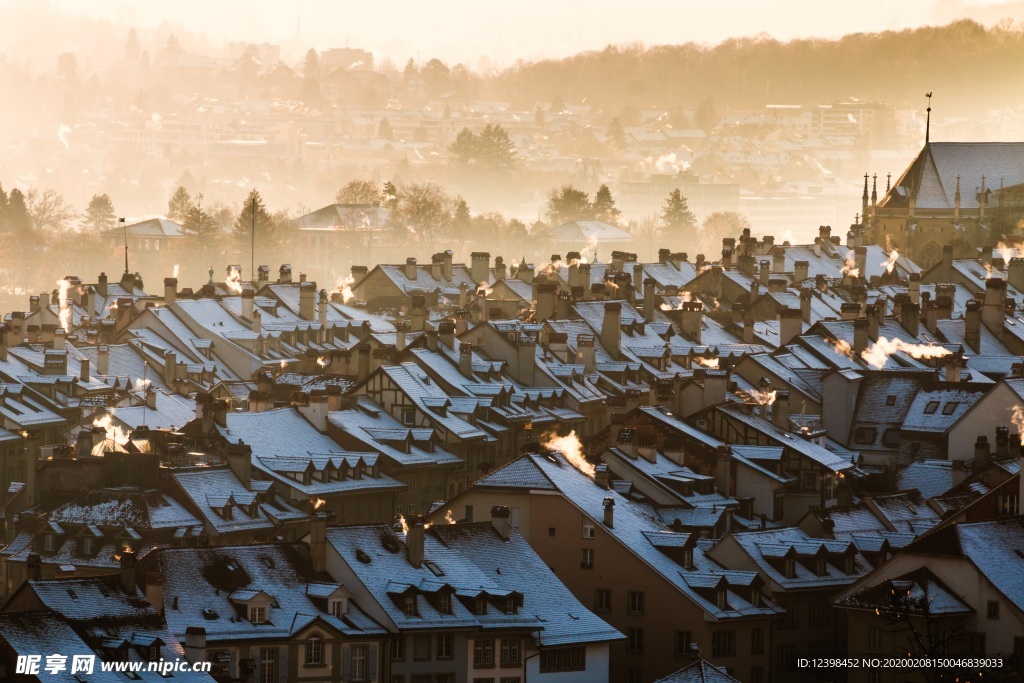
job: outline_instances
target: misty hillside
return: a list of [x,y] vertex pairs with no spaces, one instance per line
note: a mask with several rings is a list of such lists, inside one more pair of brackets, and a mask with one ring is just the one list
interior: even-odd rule
[[781,42],[766,35],[728,40],[713,46],[692,43],[645,47],[641,45],[611,46],[599,52],[587,52],[569,58],[517,65],[497,77],[498,91],[518,102],[548,101],[560,96],[566,104],[582,102],[616,113],[627,107],[693,108],[710,96],[715,103],[737,107],[811,101],[828,102],[853,95],[890,102],[898,106],[923,106],[925,91],[935,91],[936,103],[951,115],[1024,104],[1024,34],[1019,23],[1006,22],[989,29],[967,19],[943,26],[869,34],[852,34],[836,40],[810,39]]

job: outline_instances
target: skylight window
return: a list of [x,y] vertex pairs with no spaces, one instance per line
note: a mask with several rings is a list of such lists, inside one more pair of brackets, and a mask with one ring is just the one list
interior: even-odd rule
[[939,405],[939,401],[931,401],[927,403],[923,413],[929,415],[934,414],[937,410]]
[[960,402],[947,402],[944,406],[942,412],[943,415],[952,415],[958,406]]

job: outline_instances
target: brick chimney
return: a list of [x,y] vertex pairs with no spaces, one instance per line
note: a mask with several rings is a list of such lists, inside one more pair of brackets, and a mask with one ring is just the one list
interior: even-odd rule
[[475,284],[487,283],[489,280],[489,266],[490,254],[487,252],[473,252],[471,255],[471,276]]
[[966,303],[965,320],[965,327],[964,338],[969,347],[976,353],[980,352],[980,331],[982,320],[982,303],[976,299],[971,299]]
[[321,289],[319,293],[318,302],[318,319],[321,326],[321,331],[322,335],[326,331],[326,327],[328,323],[329,305],[329,298],[326,289]]
[[136,591],[136,556],[133,550],[129,549],[122,549],[120,559],[120,583],[123,590],[130,595],[134,595]]
[[595,471],[594,480],[597,485],[603,489],[610,489],[610,477],[608,468],[606,464],[600,464],[595,467]]
[[411,313],[410,317],[411,325],[411,331],[425,331],[427,315],[425,297],[422,295],[413,295],[411,298]]
[[701,340],[703,324],[703,304],[699,301],[688,301],[681,304],[681,326],[682,332],[696,344],[701,344]]
[[254,308],[254,291],[250,288],[246,287],[242,291],[240,296],[241,300],[241,316],[247,320],[252,320]]
[[987,436],[983,435],[978,435],[974,448],[974,469],[977,471],[988,464],[990,456],[990,448]]
[[252,475],[252,451],[251,447],[243,443],[239,438],[239,442],[234,444],[228,443],[225,449],[227,463],[230,469],[247,490],[251,489]]
[[869,336],[869,324],[867,318],[858,318],[854,320],[854,337],[853,350],[854,354],[858,356],[867,348]]
[[643,281],[643,313],[645,322],[650,323],[655,321],[655,307],[656,285],[655,280],[648,278]]
[[177,297],[177,292],[178,282],[177,278],[172,277],[164,278],[164,303],[166,304],[175,301]]
[[511,513],[509,508],[502,505],[498,505],[491,508],[491,523],[495,530],[503,540],[508,540],[509,536],[510,522]]
[[585,372],[589,374],[595,372],[596,368],[595,340],[593,335],[587,334],[579,334],[577,337],[577,351],[578,357],[577,362],[584,366]]
[[810,325],[812,317],[812,306],[813,290],[805,288],[800,290],[800,306],[801,318],[804,323]]
[[1006,291],[1006,281],[997,277],[991,277],[984,282],[986,287],[982,310],[982,322],[996,338],[1002,339],[1004,326],[1004,302]]
[[790,394],[789,390],[780,389],[776,391],[776,397],[774,402],[771,407],[773,424],[784,431],[790,431]]
[[301,282],[299,286],[300,290],[299,303],[299,316],[304,320],[311,321],[315,319],[316,284],[308,282]]
[[424,558],[424,542],[425,531],[423,517],[420,515],[410,515],[405,519],[409,529],[406,534],[407,557],[409,562],[413,567],[418,568],[422,566]]
[[279,269],[279,277],[278,284],[292,284],[292,266],[289,264],[282,264]]
[[794,261],[794,277],[793,275],[794,282],[800,282],[807,279],[809,275],[809,262],[805,260]]
[[461,374],[468,379],[474,379],[472,364],[473,362],[473,344],[466,342],[461,342],[459,348],[459,369]]
[[802,310],[793,308],[781,308],[778,312],[780,323],[780,331],[779,346],[787,344],[802,332],[803,319],[802,318]]
[[601,332],[601,342],[612,358],[618,360],[621,355],[621,302],[606,302],[604,305],[604,315]]
[[516,379],[520,382],[527,386],[535,386],[536,377],[536,341],[530,336],[520,335],[517,341],[518,356],[517,357],[517,372]]
[[603,510],[603,521],[604,525],[610,528],[614,528],[614,510],[615,500],[611,497],[607,497],[602,500]]
[[903,303],[901,310],[901,324],[911,337],[917,338],[919,334],[920,320],[920,308],[919,304],[909,303]]
[[326,572],[326,526],[332,514],[324,510],[312,509],[310,516],[310,546],[311,568],[314,573]]
[[203,662],[207,661],[207,647],[206,632],[205,628],[196,626],[188,626],[186,630],[184,648],[186,660],[192,663]]
[[545,321],[554,316],[556,303],[557,285],[553,283],[541,283],[537,284],[536,307],[536,317],[537,321]]

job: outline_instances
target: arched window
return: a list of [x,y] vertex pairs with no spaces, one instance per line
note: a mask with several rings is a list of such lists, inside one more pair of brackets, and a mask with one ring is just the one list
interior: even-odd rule
[[315,633],[308,637],[306,644],[305,657],[305,664],[311,666],[318,666],[323,664],[323,637]]

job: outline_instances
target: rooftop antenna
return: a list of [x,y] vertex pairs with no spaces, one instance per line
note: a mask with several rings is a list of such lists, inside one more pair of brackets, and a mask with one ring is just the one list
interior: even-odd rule
[[252,200],[252,214],[251,237],[251,252],[250,273],[250,277],[252,277],[254,272],[254,260],[255,238],[255,228],[256,206],[256,198],[254,193]]
[[930,103],[932,96],[932,92],[927,92],[926,97],[928,100],[928,106],[926,112],[926,146],[929,142],[930,136],[930,116],[931,108]]
[[118,221],[124,228],[124,240],[125,262],[125,268],[124,273],[129,273],[128,251],[127,232],[127,227],[126,222],[124,217],[120,217]]
[[143,382],[142,386],[143,390],[142,425],[146,426],[146,412],[147,408],[146,399],[147,389],[148,361],[144,361],[144,365]]

